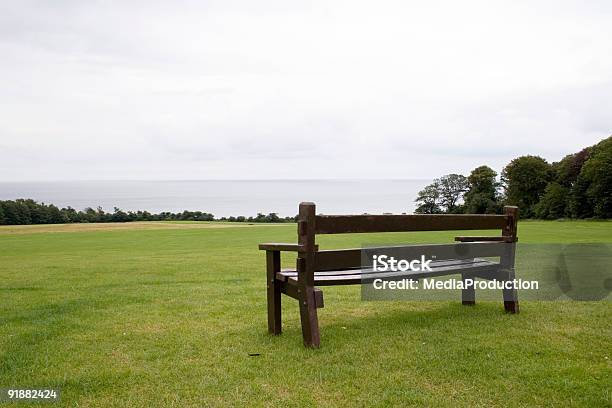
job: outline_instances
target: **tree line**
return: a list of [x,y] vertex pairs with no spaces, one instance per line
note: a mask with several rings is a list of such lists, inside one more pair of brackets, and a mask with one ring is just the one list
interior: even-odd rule
[[500,213],[504,205],[518,205],[522,218],[558,219],[563,218],[612,218],[612,136],[594,145],[586,148],[576,153],[568,155],[558,162],[549,163],[539,156],[526,155],[514,159],[502,170],[499,180],[495,171],[486,165],[475,168],[467,177],[459,174],[449,174],[436,179],[418,193],[416,213],[432,214],[441,213]]
[[[430,214],[453,213],[501,213],[503,205],[517,205],[522,218],[556,219],[563,218],[612,218],[612,135],[595,145],[566,156],[558,162],[549,163],[541,157],[528,155],[515,158],[503,169],[499,178],[496,171],[485,165],[476,168],[467,176],[459,174],[448,174],[436,179],[418,193],[416,213]],[[60,208],[52,204],[39,203],[31,199],[0,200],[0,225],[120,222],[145,221],[220,221],[262,223],[295,222],[297,217],[280,217],[275,213],[264,214],[258,213],[256,217],[235,216],[215,218],[213,214],[200,211],[167,212],[153,213],[146,211],[124,211],[116,207],[112,212],[105,212],[101,207],[76,210],[70,207]]]
[[170,212],[152,213],[145,211],[124,211],[116,207],[112,212],[105,212],[100,206],[96,209],[90,208],[78,211],[71,207],[59,208],[52,204],[39,203],[31,199],[12,200],[0,201],[0,225],[54,224],[69,223],[85,223],[151,221],[219,221],[261,223],[295,222],[295,217],[280,217],[275,213],[263,214],[259,213],[254,217],[236,216],[215,218],[213,214],[200,211],[186,211],[175,213]]

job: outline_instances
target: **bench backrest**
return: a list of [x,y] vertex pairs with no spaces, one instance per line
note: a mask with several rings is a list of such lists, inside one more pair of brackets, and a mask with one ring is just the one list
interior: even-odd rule
[[[298,255],[298,270],[302,269],[309,277],[316,271],[359,267],[362,263],[362,249],[329,250],[317,251],[315,245],[315,238],[317,234],[366,233],[383,232],[430,231],[467,230],[501,230],[500,236],[484,237],[460,237],[467,243],[434,245],[426,246],[441,259],[454,258],[463,253],[467,259],[478,251],[478,256],[501,256],[508,245],[517,242],[518,208],[509,206],[504,207],[504,215],[479,214],[475,215],[450,215],[446,214],[430,215],[316,215],[316,205],[310,202],[303,202],[299,204],[298,225],[298,242],[301,248]],[[403,253],[423,253],[425,246],[404,246],[397,249]]]

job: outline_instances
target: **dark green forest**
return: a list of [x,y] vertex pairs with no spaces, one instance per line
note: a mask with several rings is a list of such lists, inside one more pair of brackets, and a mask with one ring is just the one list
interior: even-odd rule
[[576,153],[567,155],[558,162],[549,163],[539,156],[528,155],[515,158],[502,169],[499,179],[496,171],[485,165],[475,168],[469,175],[449,174],[436,179],[418,193],[416,213],[432,214],[443,213],[500,213],[504,205],[514,205],[519,207],[521,218],[556,219],[568,218],[573,219],[583,219],[592,218],[603,219],[612,218],[612,135],[593,146],[587,147]]
[[90,208],[78,211],[70,207],[60,209],[52,204],[39,203],[31,199],[16,199],[18,200],[0,201],[0,224],[9,225],[44,224],[79,223],[122,222],[145,221],[221,221],[257,223],[266,222],[295,222],[295,217],[288,217],[282,218],[273,213],[266,215],[260,213],[255,217],[243,217],[245,216],[215,218],[212,214],[200,211],[184,211],[179,213],[165,212],[154,214],[147,211],[124,211],[115,207],[113,212],[105,212],[100,206],[96,209]]

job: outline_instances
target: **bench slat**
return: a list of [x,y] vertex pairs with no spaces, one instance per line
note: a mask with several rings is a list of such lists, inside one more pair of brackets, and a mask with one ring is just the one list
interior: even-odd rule
[[[471,273],[488,271],[492,272],[500,268],[500,263],[479,259],[470,261],[468,260],[461,260],[432,262],[430,265],[433,271],[413,272],[381,272],[375,271],[370,268],[341,270],[335,271],[315,272],[314,281],[316,286],[342,285],[359,284],[363,283],[363,280],[370,280],[378,278],[385,279],[396,279],[411,278],[416,279],[426,277],[442,276],[463,273]],[[294,285],[297,281],[297,272],[294,270],[284,270],[277,273],[277,279]]]
[[485,242],[489,241],[502,242],[513,242],[513,237],[509,236],[458,236],[453,239],[459,242]]
[[501,229],[507,225],[508,217],[504,215],[487,215],[483,214],[473,215],[451,215],[447,214],[439,215],[418,214],[420,215],[319,215],[315,217],[315,234],[369,233],[378,232],[428,231],[460,230]]
[[[350,268],[339,270],[335,270],[317,271],[315,276],[323,276],[346,275],[358,273],[382,273],[379,271],[377,272],[370,268],[364,268],[360,266],[358,267]],[[437,268],[456,265],[470,265],[482,262],[490,262],[482,259],[451,259],[453,260],[433,261],[429,264],[432,269]],[[287,277],[297,276],[297,271],[291,267],[280,271],[280,276]]]
[[410,245],[373,248],[364,248],[333,250],[323,250],[315,253],[315,271],[337,270],[362,267],[362,257],[369,253],[386,254],[397,258],[410,259],[418,258],[422,255],[429,259],[434,258],[438,260],[453,259],[464,259],[488,257],[497,257],[502,256],[510,244],[503,242],[477,242],[473,243],[445,244]]
[[[260,250],[277,251],[289,251],[300,252],[305,250],[305,248],[299,244],[289,243],[263,243],[258,245]],[[318,250],[318,245],[315,245],[314,250]]]

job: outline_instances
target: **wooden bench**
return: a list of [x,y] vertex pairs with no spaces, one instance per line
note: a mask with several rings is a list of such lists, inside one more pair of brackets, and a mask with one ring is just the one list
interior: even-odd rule
[[[514,264],[518,214],[517,207],[504,207],[504,215],[316,215],[314,203],[304,202],[299,205],[298,226],[298,243],[267,243],[259,245],[259,250],[266,250],[267,276],[268,329],[271,334],[281,334],[281,293],[298,300],[304,344],[308,347],[318,347],[320,343],[317,309],[323,307],[323,294],[319,286],[359,284],[378,277],[389,280],[399,280],[407,277],[417,279],[432,276],[461,275],[462,279],[477,278],[508,280],[514,279]],[[501,230],[501,236],[463,236],[454,238],[459,243],[397,246],[376,249],[389,253],[396,253],[405,259],[409,256],[425,256],[435,259],[430,265],[432,271],[416,272],[375,272],[363,259],[363,249],[320,250],[314,241],[317,234],[327,234],[458,230]],[[503,289],[504,308],[508,312],[515,313],[519,311],[517,292],[512,289]],[[282,270],[280,253],[284,251],[297,251],[297,264],[294,270]],[[463,289],[462,294],[462,303],[468,305],[476,303],[474,289]],[[500,261],[493,261],[489,259],[496,258]]]

